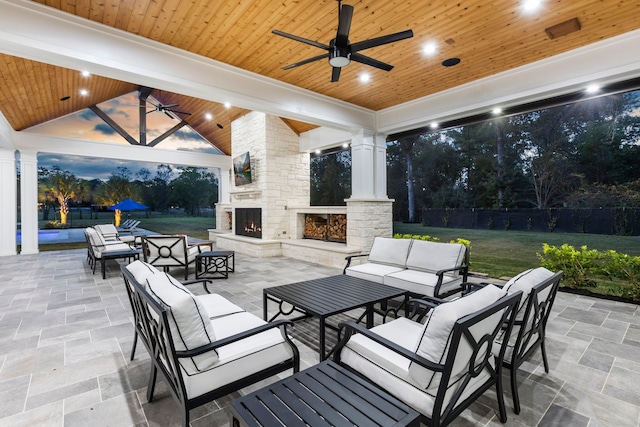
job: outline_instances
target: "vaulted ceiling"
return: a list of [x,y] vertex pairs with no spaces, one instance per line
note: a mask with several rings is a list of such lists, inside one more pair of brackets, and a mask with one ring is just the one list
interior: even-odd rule
[[[524,1],[504,0],[433,1],[383,0],[351,0],[345,2],[355,7],[349,41],[355,42],[409,29],[413,30],[413,38],[360,52],[395,67],[388,72],[353,62],[342,70],[339,82],[331,83],[331,67],[325,59],[285,71],[281,67],[325,53],[318,48],[272,34],[272,30],[276,29],[325,44],[335,37],[338,20],[338,2],[331,0],[314,1],[308,0],[134,0],[37,0],[46,6],[203,56],[307,90],[376,111],[382,110],[634,30],[639,27],[640,4],[636,1],[543,0],[539,10],[525,14],[522,8]],[[3,54],[0,58],[0,109],[14,130],[22,130],[138,89],[136,84],[98,76],[83,78],[78,71]],[[224,152],[230,154],[230,122],[248,111],[237,107],[228,108],[213,102],[162,91],[153,93],[154,97],[164,103],[178,103],[180,110],[192,112],[186,119],[192,127]],[[579,30],[552,39],[545,29],[575,18],[579,24]],[[289,127],[300,133],[316,126],[288,119]],[[434,56],[425,55],[423,48],[429,41],[438,45]],[[460,64],[445,68],[441,63],[448,58],[460,58]],[[369,73],[370,81],[362,84],[358,78],[364,72]],[[89,96],[83,97],[77,95],[80,87],[88,89]],[[204,120],[204,111],[214,115],[213,121]],[[70,96],[65,102],[59,99]]]

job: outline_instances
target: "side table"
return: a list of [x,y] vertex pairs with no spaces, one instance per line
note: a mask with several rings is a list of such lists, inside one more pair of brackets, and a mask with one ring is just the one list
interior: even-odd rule
[[327,425],[337,426],[398,427],[404,426],[415,427],[420,426],[420,414],[410,407],[384,391],[374,386],[332,361],[325,361],[284,379],[231,402],[231,427],[304,426]]
[[234,251],[222,250],[216,251],[207,251],[196,255],[196,279],[202,278],[217,279],[227,279],[229,273],[235,271],[235,257]]

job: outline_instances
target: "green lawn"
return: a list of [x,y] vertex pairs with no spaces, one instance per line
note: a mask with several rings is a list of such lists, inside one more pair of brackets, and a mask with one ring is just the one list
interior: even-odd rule
[[[554,233],[444,228],[426,227],[420,224],[408,224],[398,222],[394,224],[394,233],[426,235],[438,237],[443,243],[460,237],[471,241],[470,262],[472,271],[487,274],[492,277],[511,277],[522,271],[541,265],[537,255],[542,252],[543,242],[555,246],[559,246],[565,243],[578,248],[584,245],[591,249],[596,249],[600,251],[613,250],[635,256],[640,256],[640,236],[618,236],[570,233]],[[589,289],[593,292],[616,295],[624,284],[613,282],[605,282],[598,285],[598,289]]]

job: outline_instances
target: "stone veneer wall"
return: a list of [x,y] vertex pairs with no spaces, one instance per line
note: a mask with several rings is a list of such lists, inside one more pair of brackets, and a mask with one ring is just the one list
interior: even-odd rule
[[252,112],[232,122],[232,158],[249,150],[251,160],[252,184],[236,187],[232,179],[230,188],[231,203],[234,208],[243,207],[262,207],[262,240],[287,239],[291,236],[289,206],[308,206],[310,198],[310,165],[309,154],[299,152],[299,137],[278,117]]
[[381,200],[359,200],[347,199],[347,242],[350,247],[358,248],[363,251],[368,252],[372,245],[374,237],[378,236],[385,237],[391,237],[393,232],[392,209],[393,199]]

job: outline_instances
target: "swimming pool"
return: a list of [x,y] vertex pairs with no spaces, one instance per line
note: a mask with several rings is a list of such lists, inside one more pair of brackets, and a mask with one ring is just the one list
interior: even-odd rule
[[[58,240],[60,237],[60,230],[39,230],[38,233],[38,241],[41,242],[45,242],[49,241]],[[17,242],[21,244],[21,230],[17,230]]]

